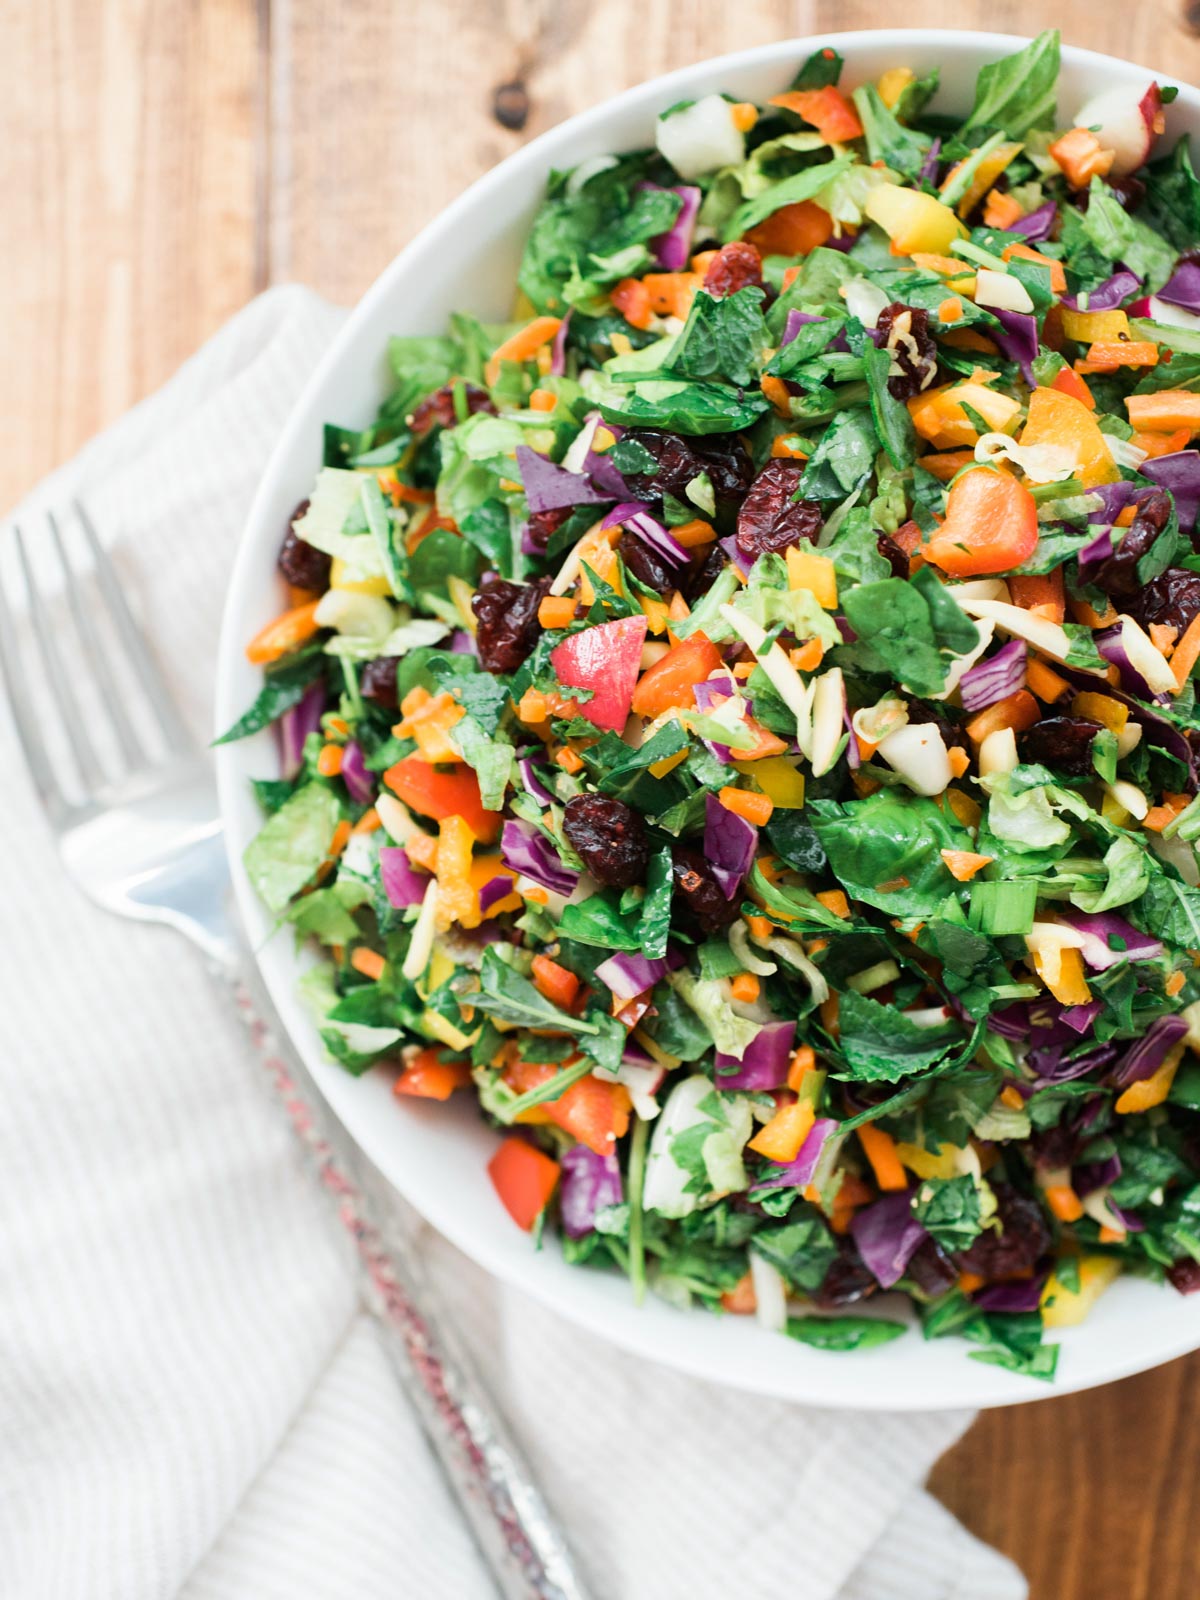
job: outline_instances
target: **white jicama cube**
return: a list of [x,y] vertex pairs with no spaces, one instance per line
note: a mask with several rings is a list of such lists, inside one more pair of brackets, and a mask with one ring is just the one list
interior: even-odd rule
[[733,104],[715,92],[698,100],[691,105],[658,119],[656,126],[656,142],[658,150],[683,179],[691,180],[723,167],[740,165],[745,159],[745,136],[733,121]]

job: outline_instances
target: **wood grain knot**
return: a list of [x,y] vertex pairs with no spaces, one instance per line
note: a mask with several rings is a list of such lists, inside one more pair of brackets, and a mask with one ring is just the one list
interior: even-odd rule
[[500,85],[493,92],[492,113],[496,121],[503,127],[512,131],[521,131],[527,123],[530,107],[528,92],[524,83],[519,77]]

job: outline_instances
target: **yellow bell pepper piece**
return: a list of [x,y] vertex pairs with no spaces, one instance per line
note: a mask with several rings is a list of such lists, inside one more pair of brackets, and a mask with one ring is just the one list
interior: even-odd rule
[[1062,447],[1072,453],[1076,460],[1076,471],[1086,489],[1118,480],[1120,472],[1113,459],[1109,445],[1092,412],[1078,399],[1055,389],[1036,387],[1030,397],[1028,417],[1020,439],[1022,446],[1046,444]]
[[463,709],[447,690],[432,696],[424,689],[419,687],[407,694],[401,705],[403,719],[393,730],[398,738],[414,738],[420,757],[431,764],[461,761],[461,753],[450,737],[450,732],[465,714]]
[[[486,854],[473,857],[469,871],[469,879],[475,898],[474,910],[466,917],[459,920],[464,928],[478,927],[485,914],[479,910],[479,893],[487,883],[498,876],[505,876],[515,881],[515,875],[496,854]],[[523,910],[523,901],[514,889],[502,899],[491,904],[486,913],[489,918],[501,913]]]
[[1064,307],[1061,312],[1063,331],[1066,336],[1081,343],[1105,342],[1131,337],[1127,314],[1123,310],[1099,311],[1073,311]]
[[1036,971],[1051,993],[1065,1006],[1088,1004],[1091,998],[1091,992],[1084,975],[1082,957],[1079,949],[1052,947],[1033,951],[1032,958]]
[[477,927],[479,919],[478,894],[472,882],[471,875],[475,835],[462,817],[453,814],[440,822],[436,859],[436,873],[439,887],[437,913],[437,927],[444,932],[454,921],[468,927],[473,916]]
[[936,1153],[931,1152],[923,1147],[899,1141],[896,1146],[896,1153],[902,1164],[922,1180],[933,1179],[948,1179],[954,1177],[958,1170],[956,1161],[962,1150],[950,1144],[940,1144]]
[[689,751],[686,747],[676,753],[651,764],[648,769],[653,777],[658,778],[664,777],[687,759]]
[[[993,185],[996,179],[1024,148],[1020,143],[1007,143],[1000,146],[981,162],[957,207],[958,217],[965,219]],[[963,164],[957,162],[946,177],[941,186],[943,192],[953,180]]]
[[915,81],[915,75],[909,67],[897,67],[886,70],[877,81],[876,88],[880,98],[888,109],[893,109],[908,86]]
[[804,805],[805,776],[786,756],[772,756],[750,762],[733,762],[736,770],[755,779],[761,789],[772,801],[777,809],[799,809]]
[[1133,1082],[1116,1100],[1114,1108],[1117,1113],[1123,1115],[1144,1112],[1164,1102],[1168,1096],[1183,1053],[1183,1041],[1170,1051],[1160,1066],[1150,1077]]
[[1118,734],[1122,732],[1128,722],[1129,714],[1128,708],[1110,696],[1086,691],[1078,694],[1072,699],[1071,710],[1073,715],[1096,722]]
[[330,572],[330,588],[347,592],[390,598],[392,591],[386,575],[354,577],[355,569],[339,558],[334,557],[332,561]]
[[889,235],[893,255],[911,255],[916,251],[945,254],[954,241],[966,236],[966,231],[952,209],[933,197],[914,190],[883,182],[870,191],[863,206],[865,214]]
[[1084,1321],[1101,1295],[1119,1275],[1120,1263],[1117,1258],[1103,1255],[1084,1255],[1079,1262],[1079,1291],[1065,1290],[1056,1273],[1052,1273],[1044,1286],[1041,1297],[1042,1320],[1045,1326],[1057,1328],[1077,1325]]
[[836,609],[838,602],[836,570],[832,559],[812,551],[803,551],[793,546],[786,550],[786,560],[790,590],[809,590],[823,609],[832,610]]

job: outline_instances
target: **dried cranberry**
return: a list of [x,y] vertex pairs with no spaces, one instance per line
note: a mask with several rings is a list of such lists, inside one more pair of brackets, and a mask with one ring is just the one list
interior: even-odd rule
[[736,533],[738,551],[751,560],[764,552],[779,552],[804,540],[815,541],[822,524],[821,509],[815,502],[793,499],[805,468],[798,462],[777,457],[766,463],[755,480],[738,513]]
[[1040,1204],[1004,1182],[992,1184],[1000,1225],[998,1229],[988,1226],[968,1249],[956,1255],[955,1260],[960,1271],[976,1273],[989,1281],[1013,1277],[1034,1267],[1051,1246],[1050,1231]]
[[955,1284],[958,1274],[951,1260],[933,1238],[927,1238],[920,1246],[911,1258],[905,1271],[905,1277],[913,1282],[922,1293],[933,1299],[945,1293]]
[[514,672],[531,653],[541,632],[537,610],[552,581],[550,576],[525,585],[508,582],[493,572],[484,574],[472,599],[472,609],[478,621],[476,640],[480,661],[486,670],[497,675]]
[[400,658],[395,656],[381,656],[366,664],[360,677],[360,687],[363,697],[389,710],[398,709],[399,699],[398,693],[397,674]]
[[887,349],[899,371],[888,378],[888,391],[897,400],[907,400],[929,386],[934,378],[938,357],[936,344],[929,333],[927,312],[920,308],[911,308],[899,301],[886,306],[878,318],[875,331],[877,342]]
[[899,544],[886,533],[879,532],[876,541],[878,553],[889,563],[893,577],[905,579],[909,578],[909,558]]
[[707,474],[717,503],[741,499],[751,482],[754,469],[742,444],[732,437],[686,439],[660,429],[627,429],[623,439],[639,444],[658,463],[653,473],[625,475],[632,492],[637,498],[650,499],[667,493],[682,500],[690,483],[701,473]]
[[1138,505],[1134,519],[1124,534],[1118,547],[1096,567],[1090,581],[1112,598],[1124,601],[1134,598],[1143,587],[1139,581],[1136,570],[1138,562],[1150,550],[1169,521],[1171,513],[1171,498],[1164,490],[1156,489],[1147,494]]
[[829,1267],[821,1284],[811,1297],[819,1309],[832,1310],[852,1304],[865,1298],[876,1291],[877,1283],[874,1276],[862,1261],[850,1240],[843,1236],[838,1239],[838,1255]]
[[572,507],[563,507],[529,514],[525,530],[528,543],[534,551],[540,554],[545,552],[552,534],[565,523],[572,513]]
[[1146,629],[1155,624],[1176,627],[1180,636],[1200,612],[1200,575],[1182,568],[1168,568],[1142,588],[1128,603],[1128,613]]
[[672,571],[654,549],[634,535],[624,531],[617,545],[617,552],[629,572],[642,584],[663,596],[677,585]]
[[562,831],[593,877],[603,886],[628,887],[643,880],[649,859],[650,845],[641,816],[625,803],[613,797],[599,794],[585,794],[569,799],[564,811]]
[[1021,753],[1024,761],[1055,767],[1069,776],[1086,777],[1093,771],[1091,755],[1093,741],[1101,729],[1098,723],[1082,717],[1062,716],[1045,719],[1035,724],[1021,735]]
[[692,605],[709,591],[719,574],[728,564],[728,557],[718,544],[714,544],[705,556],[685,576],[682,588],[685,597]]
[[300,538],[295,531],[294,524],[304,516],[310,505],[306,498],[294,509],[277,560],[278,569],[289,584],[309,592],[322,592],[328,587],[332,560],[329,555]]
[[937,726],[947,750],[955,747],[965,749],[967,742],[963,728],[940,711],[927,704],[917,700],[908,701],[908,719],[911,724],[931,724]]
[[414,435],[419,438],[431,432],[434,427],[454,428],[460,420],[455,399],[455,389],[465,392],[467,414],[472,415],[481,411],[496,416],[496,409],[486,391],[478,386],[469,382],[443,385],[423,399],[414,409],[409,420],[409,425]]
[[[1114,197],[1123,208],[1130,211],[1140,206],[1146,195],[1146,187],[1143,181],[1131,175],[1121,178],[1115,178],[1109,182],[1109,187]],[[1090,179],[1088,184],[1072,196],[1073,202],[1079,209],[1086,212],[1091,201]]]
[[763,287],[762,260],[759,250],[747,241],[737,241],[721,247],[710,262],[703,283],[704,290],[713,298],[725,298],[747,287]]
[[673,850],[673,873],[676,892],[683,900],[702,932],[711,934],[720,932],[738,917],[740,902],[738,898],[728,899],[714,878],[710,864],[700,850],[678,844]]
[[1169,1280],[1179,1293],[1187,1295],[1200,1291],[1200,1264],[1188,1256],[1169,1266],[1166,1274]]

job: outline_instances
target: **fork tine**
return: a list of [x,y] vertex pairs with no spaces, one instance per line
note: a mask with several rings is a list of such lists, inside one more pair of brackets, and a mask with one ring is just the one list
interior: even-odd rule
[[14,525],[14,536],[26,589],[30,617],[50,693],[55,703],[83,785],[93,791],[105,783],[105,775],[95,753],[69,679],[63,667],[42,597],[34,579],[26,545],[20,529]]
[[96,631],[90,611],[83,601],[77,576],[69,560],[54,512],[48,512],[47,517],[63,577],[68,603],[83,649],[88,668],[96,680],[127,766],[138,767],[145,763],[146,757],[126,712],[124,697],[119,691],[112,675],[108,658]]
[[91,519],[80,501],[75,499],[73,506],[82,527],[94,561],[96,578],[122,644],[171,750],[177,753],[189,753],[191,742],[158,666],[152,657],[143,635],[128,606],[109,557],[103,548]]
[[17,733],[38,795],[53,820],[59,819],[67,809],[67,802],[51,763],[26,691],[26,680],[21,671],[16,642],[15,620],[0,574],[0,677],[4,684]]

